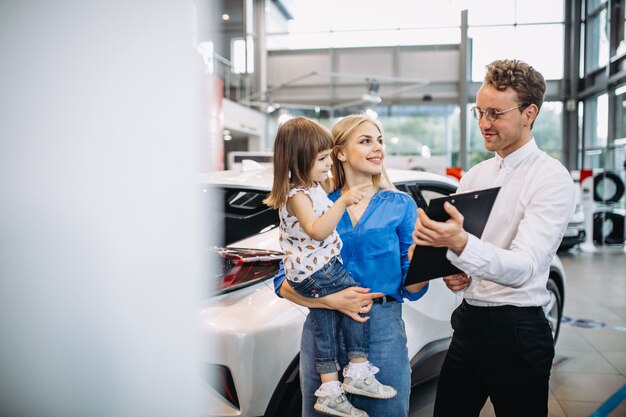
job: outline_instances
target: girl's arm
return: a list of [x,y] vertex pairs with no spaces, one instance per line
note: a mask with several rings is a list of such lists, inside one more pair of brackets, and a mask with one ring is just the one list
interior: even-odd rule
[[298,192],[288,199],[287,204],[287,209],[289,213],[297,217],[303,230],[313,239],[321,242],[333,232],[343,215],[346,208],[353,204],[357,204],[364,196],[364,189],[373,185],[369,183],[355,186],[341,196],[321,217],[317,217],[313,209],[313,205],[311,200],[307,195],[302,192]]
[[371,310],[372,299],[382,297],[383,293],[371,293],[369,289],[360,287],[350,287],[332,294],[318,298],[312,298],[304,297],[299,294],[290,286],[289,281],[284,280],[279,290],[281,296],[296,304],[309,308],[321,308],[339,311],[357,321],[362,322],[368,321],[369,317],[362,317],[358,313],[367,313]]

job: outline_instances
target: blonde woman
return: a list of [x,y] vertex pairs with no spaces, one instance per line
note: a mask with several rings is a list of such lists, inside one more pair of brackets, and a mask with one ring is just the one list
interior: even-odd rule
[[[333,141],[331,133],[321,124],[303,117],[297,117],[285,122],[278,130],[274,145],[274,171],[273,188],[265,203],[279,211],[280,223],[280,243],[285,255],[284,270],[291,287],[302,297],[319,298],[358,284],[343,267],[340,255],[342,242],[335,228],[346,210],[364,198],[371,183],[359,184],[344,193],[334,203],[329,200],[323,186],[328,184],[329,172],[333,163],[331,156]],[[334,310],[312,308],[309,315],[314,324],[315,370],[322,382],[315,393],[317,400],[313,406],[319,413],[336,416],[352,416],[367,417],[367,413],[352,406],[343,392],[380,399],[388,399],[396,396],[396,390],[379,382],[375,376],[379,369],[368,361],[368,323],[355,320]],[[343,385],[339,380],[338,371],[340,367],[337,360],[340,329],[345,341],[345,348],[349,362],[344,371]]]
[[[352,404],[372,416],[404,417],[408,415],[410,389],[410,367],[401,306],[404,298],[416,301],[427,291],[426,284],[420,283],[405,289],[402,282],[410,264],[406,253],[412,243],[411,234],[417,217],[416,204],[410,196],[395,189],[389,180],[384,167],[383,131],[380,124],[366,115],[359,114],[346,117],[337,122],[333,128],[332,172],[336,188],[328,197],[335,202],[356,186],[372,183],[371,187],[363,188],[364,196],[344,212],[335,228],[344,243],[341,252],[344,268],[359,285],[319,298],[304,297],[297,293],[281,271],[274,280],[277,293],[293,302],[311,309],[324,309],[337,310],[357,321],[368,320],[358,313],[369,313],[369,360],[381,369],[375,376],[380,382],[394,387],[398,392],[394,398],[382,401],[361,396],[351,398]],[[319,376],[313,372],[315,366],[314,323],[308,316],[303,331],[300,354],[300,374],[303,399],[302,416],[309,417],[318,415],[312,408],[316,401],[315,390],[320,384]],[[345,353],[341,362],[346,365]],[[355,414],[337,414],[351,417]]]

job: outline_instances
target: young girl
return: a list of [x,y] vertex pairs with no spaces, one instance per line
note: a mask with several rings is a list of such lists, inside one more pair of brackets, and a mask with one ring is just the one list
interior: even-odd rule
[[[280,244],[285,253],[284,266],[286,276],[294,290],[306,297],[322,297],[359,284],[353,280],[343,267],[340,257],[342,242],[335,228],[348,207],[361,201],[373,184],[368,183],[355,186],[346,192],[333,204],[328,198],[326,192],[331,188],[328,174],[332,164],[331,154],[333,143],[332,135],[327,129],[318,123],[302,117],[297,117],[285,122],[278,130],[274,146],[274,174],[273,189],[264,203],[279,210],[280,222]],[[345,396],[344,392],[375,398],[386,399],[394,397],[397,393],[394,388],[380,383],[373,375],[380,370],[367,361],[369,341],[367,322],[360,323],[336,311],[313,307],[309,314],[315,324],[315,365],[322,383],[316,392],[317,400],[313,409],[326,415],[353,417],[367,417],[367,413],[352,406]],[[349,363],[344,370],[343,384],[339,383],[337,354],[340,328],[343,333]]]

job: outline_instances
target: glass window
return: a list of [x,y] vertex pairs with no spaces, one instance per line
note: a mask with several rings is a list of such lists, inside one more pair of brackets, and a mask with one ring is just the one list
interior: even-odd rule
[[246,41],[242,38],[233,38],[231,42],[232,48],[231,54],[233,66],[233,72],[238,74],[249,73],[254,73],[254,44],[250,36],[246,49]]
[[[453,164],[457,162],[454,158],[458,157],[460,112],[457,104],[434,105],[402,105],[376,106],[377,117],[384,129],[385,150],[387,157],[386,166],[390,168],[399,168],[421,170],[444,174],[446,167],[451,165],[450,156]],[[332,126],[335,120],[319,119],[326,126]],[[355,111],[347,110],[345,114],[351,114]],[[334,116],[339,117],[339,113]]]
[[593,137],[595,139],[590,145],[594,147],[605,146],[607,145],[608,131],[608,94],[601,94],[597,99],[597,104],[595,118],[596,125],[595,134]]
[[[532,133],[536,140],[538,146],[547,153],[560,160],[562,151],[562,115],[563,107],[561,102],[544,102],[539,115],[536,120],[533,128]],[[470,125],[470,141],[468,154],[469,156],[469,168],[480,162],[493,156],[493,152],[486,151],[484,145],[484,141],[477,122],[472,119]]]
[[470,26],[481,25],[511,25],[515,23],[515,8],[516,0],[469,0],[464,3],[468,11],[468,23]]
[[618,17],[618,19],[621,19],[621,27],[619,28],[617,36],[618,36],[617,42],[618,44],[616,50],[616,55],[621,55],[626,53],[626,5],[622,2],[622,12],[623,10],[622,16]]
[[562,131],[562,120],[563,106],[562,102],[545,102],[542,106],[540,113],[535,122],[532,132],[536,140],[538,146],[548,154],[557,159],[561,160],[562,144],[563,140]]
[[459,117],[456,105],[423,105],[401,106],[397,105],[390,108],[388,114],[379,111],[379,120],[385,129],[386,151],[388,155],[417,155],[427,158],[438,155],[443,156],[447,155],[450,142],[452,136],[458,136]]
[[584,104],[578,106],[578,116],[577,114],[578,131],[577,144],[578,142],[577,151],[578,149],[577,156],[577,166],[579,167],[586,168],[584,164],[583,149],[583,134],[584,118],[585,108]]
[[473,39],[472,54],[472,80],[478,82],[482,81],[485,71],[485,65],[496,59],[509,58],[514,58],[522,60],[530,64],[543,74],[546,79],[563,79],[563,58],[555,59],[564,55],[564,26],[560,24],[549,24],[547,25],[535,25],[496,27],[470,28],[467,35]]
[[584,66],[585,58],[585,50],[586,38],[585,34],[586,32],[585,28],[586,26],[584,22],[581,25],[580,39],[579,52],[580,59],[579,62],[579,78],[584,78],[585,72],[585,64]]
[[600,13],[592,16],[587,19],[585,45],[585,70],[588,73],[607,64],[609,60],[609,45],[607,19],[607,12],[604,8]]
[[[517,23],[533,23],[556,22],[564,22],[564,1],[526,0],[523,1],[517,1],[515,5],[516,9],[516,19]],[[539,9],[541,12],[537,13]]]
[[615,90],[616,99],[615,102],[615,108],[616,134],[616,139],[622,139],[626,140],[626,84],[623,84]]
[[[294,17],[287,25],[287,31],[280,29],[268,34],[268,50],[400,45],[459,44],[460,38],[461,10],[468,10],[468,24],[475,27],[490,25],[488,32],[502,26],[521,27],[525,24],[544,23],[562,23],[564,18],[564,5],[562,1],[527,0],[523,2],[516,0],[468,0],[461,2],[431,2],[426,9],[423,2],[409,2],[405,0],[387,0],[383,2],[364,2],[360,0],[319,0],[315,2],[301,0],[292,2],[290,9]],[[556,44],[558,38],[563,39],[562,33],[556,40],[549,33],[542,36],[520,41],[520,45],[526,43],[530,50],[538,38],[543,45],[547,39]],[[502,43],[494,34],[485,48],[492,48]],[[511,54],[506,45],[507,55]],[[535,48],[542,51],[548,48]],[[559,51],[564,47],[559,45]]]
[[437,27],[454,26],[460,26],[460,8],[438,2],[431,2],[426,8],[423,2],[400,0],[387,0],[383,2],[377,2],[358,0],[319,0],[313,1],[300,0],[292,2],[289,8],[293,15],[294,19],[289,21],[288,26],[289,32],[313,32],[355,30],[373,30],[395,28]]
[[608,95],[604,94],[599,96],[589,99],[584,102],[584,124],[583,135],[585,147],[583,158],[583,166],[586,168],[603,168],[605,163],[605,148],[607,144],[608,128]]
[[606,4],[608,0],[588,0],[586,1],[587,5],[587,13],[590,13],[597,9],[601,6],[606,5]]
[[365,45],[369,47],[397,45],[424,45],[459,44],[461,33],[459,27],[451,27],[447,28],[423,28],[366,30],[293,33],[269,34],[267,38],[267,50],[303,49],[361,47]]

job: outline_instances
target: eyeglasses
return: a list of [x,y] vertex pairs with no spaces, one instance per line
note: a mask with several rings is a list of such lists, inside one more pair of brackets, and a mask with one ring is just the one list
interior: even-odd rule
[[489,121],[493,122],[498,119],[499,116],[511,110],[516,109],[522,106],[521,104],[519,105],[505,110],[499,111],[492,108],[488,108],[483,111],[478,108],[479,107],[473,106],[471,109],[472,116],[477,120],[480,120],[481,116],[485,116]]

